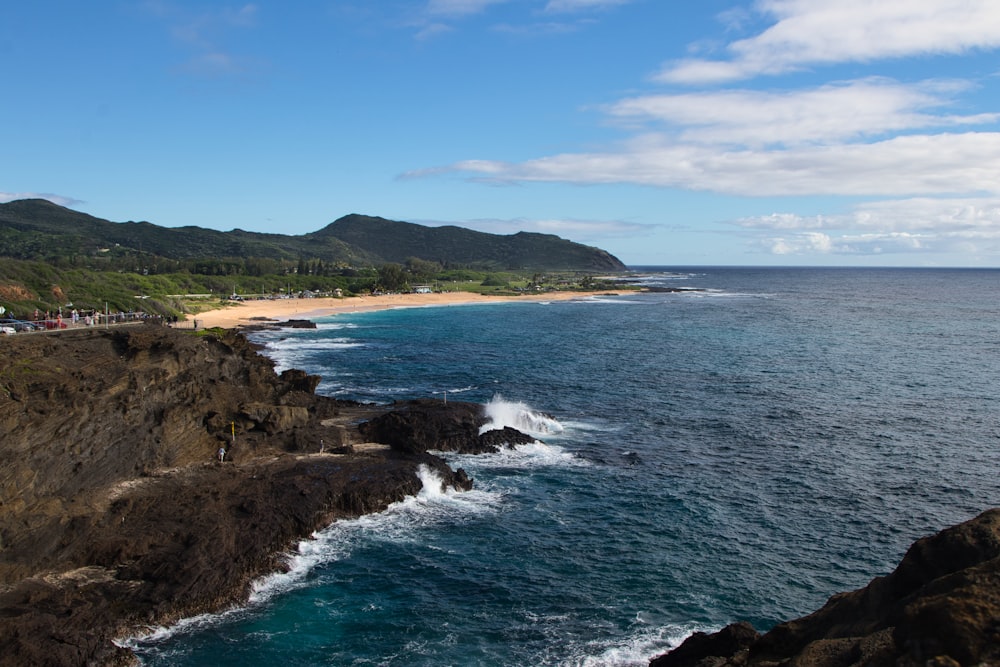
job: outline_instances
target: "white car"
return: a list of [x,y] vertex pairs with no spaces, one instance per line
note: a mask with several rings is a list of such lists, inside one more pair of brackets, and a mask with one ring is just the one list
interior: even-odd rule
[[15,328],[10,326],[0,326],[0,332],[4,335],[14,335],[16,332]]

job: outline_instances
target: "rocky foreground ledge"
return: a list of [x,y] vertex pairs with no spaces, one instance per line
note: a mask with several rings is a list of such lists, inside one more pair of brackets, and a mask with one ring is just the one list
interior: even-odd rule
[[430,448],[477,452],[524,436],[516,432],[479,435],[484,418],[478,405],[420,401],[383,409],[314,395],[319,378],[295,370],[276,375],[271,362],[240,334],[218,330],[197,334],[150,325],[0,339],[0,665],[133,664],[135,656],[112,641],[193,614],[216,611],[246,599],[253,579],[285,567],[281,554],[317,529],[335,520],[377,511],[420,491],[419,466],[430,466],[451,488],[471,489],[471,480],[426,451]]

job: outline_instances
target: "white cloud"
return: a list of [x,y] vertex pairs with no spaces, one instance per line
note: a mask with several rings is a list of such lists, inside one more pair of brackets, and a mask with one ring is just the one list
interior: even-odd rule
[[[511,3],[514,0],[428,0],[419,18],[411,23],[418,29],[417,39],[426,39],[448,31],[453,28],[441,21],[456,21],[487,12],[493,6]],[[521,4],[525,6],[534,5],[534,9],[528,9],[528,14],[579,14],[607,9],[629,3],[636,0],[535,0]],[[562,34],[577,31],[589,22],[574,18],[572,22],[554,22],[548,21],[538,22],[528,19],[521,23],[504,22],[491,27],[495,31],[516,35],[527,36]]]
[[877,255],[920,252],[947,251],[948,248],[938,246],[933,240],[917,235],[901,233],[889,234],[873,234],[833,237],[822,233],[812,232],[789,238],[778,238],[766,240],[765,245],[773,255]]
[[176,70],[190,74],[216,76],[245,73],[257,62],[252,59],[238,56],[227,52],[221,45],[225,35],[232,31],[252,28],[257,25],[259,8],[256,4],[250,3],[233,8],[192,10],[178,3],[160,0],[149,0],[142,5],[146,12],[164,22],[171,36],[193,54]]
[[230,54],[221,52],[208,52],[193,57],[177,69],[189,74],[211,77],[227,76],[241,73],[246,71],[246,65],[239,59]]
[[872,202],[858,206],[853,214],[853,226],[860,229],[875,229],[895,231],[920,231],[946,229],[952,232],[983,232],[1000,235],[1000,198],[994,199],[987,198],[955,199],[911,198],[912,199]]
[[735,224],[754,232],[757,244],[773,254],[785,255],[821,254],[836,255],[872,255],[896,253],[961,253],[984,256],[1000,254],[1000,198],[971,198],[957,199],[912,198],[900,200],[887,200],[860,204],[848,213],[836,215],[802,216],[790,213],[780,213],[737,220]]
[[906,199],[868,202],[856,205],[849,213],[835,215],[803,216],[791,213],[777,213],[738,219],[735,224],[746,228],[776,230],[806,230],[819,229],[914,233],[937,232],[943,229],[953,232],[984,232],[1000,234],[1000,198],[939,198],[918,197]]
[[802,146],[779,150],[721,150],[717,147],[675,143],[661,135],[645,135],[635,138],[616,152],[563,154],[517,163],[481,160],[459,162],[450,170],[469,173],[491,182],[566,182],[582,184],[626,183],[754,196],[854,195],[873,196],[903,196],[925,194],[970,194],[982,192],[1000,192],[1000,132],[901,136],[874,143],[825,146]]
[[954,97],[973,88],[965,81],[930,80],[906,84],[879,76],[793,91],[731,90],[629,97],[606,108],[610,118],[638,130],[654,128],[601,152],[567,153],[516,163],[470,159],[445,167],[406,174],[409,178],[445,172],[467,173],[477,180],[498,183],[533,182],[562,182],[582,184],[631,184],[756,196],[860,195],[867,196],[960,195],[1000,191],[1000,131],[948,132],[949,128],[990,124],[993,130],[1000,114],[991,112],[966,115],[948,113],[960,104]]
[[656,78],[663,82],[688,84],[725,82],[765,74],[780,74],[811,65],[844,62],[863,62],[878,59],[931,54],[957,54],[974,49],[988,49],[1000,46],[1000,5],[994,0],[796,0],[760,0],[757,6],[761,12],[775,19],[775,23],[759,35],[730,43],[727,48],[730,58],[725,60],[689,59],[667,64]]
[[255,4],[246,4],[237,8],[191,11],[179,4],[167,2],[150,2],[143,5],[148,12],[167,22],[171,35],[176,39],[199,48],[213,49],[219,33],[234,28],[251,28],[257,24],[258,8]]
[[512,218],[514,219],[472,219],[453,222],[420,220],[421,224],[432,226],[452,225],[457,224],[466,228],[497,234],[514,234],[520,232],[531,232],[555,235],[584,242],[600,239],[634,237],[638,235],[651,234],[657,226],[648,224],[617,220],[589,220],[554,218],[544,219]]
[[[831,82],[806,89],[766,90],[739,89],[635,95],[604,107],[609,121],[633,135],[624,141],[595,150],[560,153],[520,162],[478,159],[407,173],[408,178],[453,173],[491,184],[535,183],[626,184],[760,198],[823,196],[882,198],[844,213],[804,216],[787,211],[734,221],[754,246],[784,255],[883,255],[897,253],[964,253],[979,257],[1000,257],[1000,113],[961,98],[980,92],[969,80],[933,79],[909,82],[871,75],[858,80]],[[668,65],[660,79],[669,83],[713,83],[788,72],[819,64],[947,54],[1000,47],[1000,3],[990,0],[761,0],[754,7],[772,20],[772,26],[754,37],[730,43],[723,59],[694,58]],[[534,220],[528,229],[578,237],[613,236],[617,228],[627,233],[643,233],[615,223],[602,232],[600,223],[565,220]],[[619,3],[596,0],[549,0],[547,11],[606,8]],[[747,15],[732,11],[725,16],[734,31],[750,26]]]
[[645,120],[683,127],[678,139],[700,143],[721,143],[760,146],[774,144],[820,143],[836,140],[847,140],[885,133],[922,128],[995,122],[1000,114],[981,114],[970,116],[935,115],[926,111],[950,104],[940,93],[947,89],[949,93],[957,87],[943,82],[927,82],[908,86],[881,77],[822,86],[814,89],[778,92],[739,90],[669,95],[649,95],[625,99],[611,106],[608,111],[613,118]]
[[430,15],[457,17],[470,15],[480,13],[492,5],[508,2],[510,0],[429,0],[426,10]]
[[415,36],[418,41],[422,41],[431,39],[443,34],[450,32],[455,28],[447,24],[439,22],[434,22],[422,26]]
[[[426,10],[427,14],[459,17],[481,13],[491,6],[508,2],[512,0],[428,0]],[[554,13],[565,13],[605,9],[626,4],[635,0],[548,0],[544,5],[544,11]]]
[[506,23],[494,25],[492,29],[496,32],[526,37],[546,36],[573,33],[590,24],[590,21],[584,21],[561,22],[553,21],[524,24],[514,24]]
[[549,0],[545,8],[546,12],[573,12],[585,10],[600,9],[604,9],[622,5],[632,2],[634,0]]
[[556,235],[566,238],[583,239],[634,237],[651,233],[656,226],[652,225],[616,220],[608,220],[602,221],[571,219],[544,219],[527,222],[523,230]]
[[774,213],[767,215],[750,217],[740,219],[734,222],[739,226],[751,229],[780,230],[799,230],[822,229],[830,226],[830,218],[823,216],[804,216],[793,213]]
[[803,233],[791,241],[781,238],[771,240],[771,251],[775,254],[783,255],[790,254],[815,253],[828,253],[832,247],[832,240],[828,235],[817,232],[811,232],[809,233]]

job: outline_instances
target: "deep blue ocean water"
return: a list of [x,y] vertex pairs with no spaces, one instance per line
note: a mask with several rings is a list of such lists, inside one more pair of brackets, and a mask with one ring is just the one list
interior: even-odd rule
[[134,643],[147,665],[642,665],[696,630],[711,631],[743,618],[761,630],[816,609],[836,592],[855,589],[892,570],[912,542],[1000,503],[1000,270],[661,268],[645,272],[644,284],[688,288],[683,293],[650,293],[554,302],[456,306],[340,315],[320,321],[319,328],[256,334],[280,369],[295,367],[323,376],[320,393],[374,402],[427,396],[484,403],[495,421],[533,431],[544,443],[497,455],[445,457],[475,478],[475,490],[461,494],[426,491],[387,512],[333,525],[289,555],[292,572],[263,580],[249,606],[216,616],[193,619]]

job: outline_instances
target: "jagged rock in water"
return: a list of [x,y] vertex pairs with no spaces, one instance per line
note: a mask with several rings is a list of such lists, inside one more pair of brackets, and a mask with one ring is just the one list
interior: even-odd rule
[[744,621],[727,626],[718,632],[710,634],[699,632],[694,633],[675,649],[669,653],[653,659],[650,663],[650,667],[705,667],[709,664],[736,656],[746,651],[761,635],[749,624]]
[[446,451],[471,454],[496,452],[505,447],[534,442],[534,438],[510,427],[488,431],[480,435],[480,428],[488,422],[480,404],[451,401],[447,402],[425,399],[418,399],[395,404],[386,412],[371,419],[360,427],[362,435],[374,442],[387,444],[399,452],[418,453],[432,451]]

